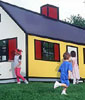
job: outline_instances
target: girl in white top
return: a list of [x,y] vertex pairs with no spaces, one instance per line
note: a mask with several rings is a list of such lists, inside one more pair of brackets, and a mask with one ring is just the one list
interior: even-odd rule
[[21,78],[27,85],[28,83],[28,81],[20,74],[21,68],[21,61],[22,55],[21,54],[22,50],[16,49],[15,51],[14,62],[15,74],[16,74],[17,82],[19,85],[21,83],[19,78]]

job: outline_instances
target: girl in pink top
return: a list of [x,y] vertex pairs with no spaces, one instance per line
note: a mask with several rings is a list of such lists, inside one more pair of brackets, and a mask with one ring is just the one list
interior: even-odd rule
[[71,58],[73,70],[72,71],[73,84],[75,84],[79,82],[80,76],[79,71],[79,67],[77,63],[76,52],[75,51],[71,51]]

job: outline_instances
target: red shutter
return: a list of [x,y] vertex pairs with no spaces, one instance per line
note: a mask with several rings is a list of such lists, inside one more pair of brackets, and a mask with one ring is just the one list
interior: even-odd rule
[[35,40],[35,58],[37,59],[41,59],[42,58],[41,51],[41,41]]
[[44,7],[43,6],[41,10],[43,11],[40,13],[43,13],[41,14],[47,16],[47,6]]
[[14,52],[17,46],[16,45],[16,39],[11,39],[9,40],[8,41],[8,55],[9,53],[8,57],[9,55],[9,60],[13,60],[14,56]]
[[54,57],[55,61],[59,61],[60,60],[59,53],[59,45],[58,44],[54,44]]
[[57,8],[49,7],[49,17],[56,19],[58,19],[58,14],[57,16],[58,11],[57,13]]

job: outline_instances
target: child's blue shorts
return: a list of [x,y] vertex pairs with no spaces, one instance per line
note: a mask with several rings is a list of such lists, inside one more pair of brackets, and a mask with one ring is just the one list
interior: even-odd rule
[[70,84],[70,83],[68,79],[61,79],[61,83],[63,83],[67,85],[68,87]]

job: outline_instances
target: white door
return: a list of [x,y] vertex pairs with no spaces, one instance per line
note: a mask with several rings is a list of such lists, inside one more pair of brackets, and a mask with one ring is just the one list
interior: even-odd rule
[[77,60],[77,64],[78,63],[78,59],[79,61],[78,56],[78,48],[73,46],[67,46],[67,52],[71,53],[71,51],[75,51]]

